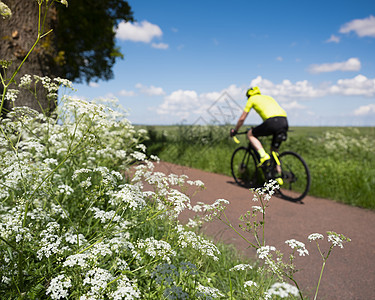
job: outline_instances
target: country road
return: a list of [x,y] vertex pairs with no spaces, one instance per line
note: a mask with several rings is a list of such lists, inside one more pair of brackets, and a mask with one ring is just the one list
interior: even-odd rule
[[[305,243],[310,255],[303,257],[297,257],[295,264],[299,270],[295,277],[301,288],[313,299],[322,264],[322,259],[318,252],[315,244],[308,241],[307,236],[312,233],[321,233],[326,237],[326,231],[335,231],[351,238],[352,242],[344,244],[344,248],[335,247],[327,262],[319,290],[318,299],[335,300],[335,299],[348,300],[352,299],[365,300],[375,299],[375,212],[345,205],[328,200],[308,196],[300,203],[290,202],[273,196],[266,214],[266,244],[274,246],[286,254],[289,253],[289,247],[285,245],[285,241],[292,238]],[[212,204],[216,199],[222,198],[231,201],[225,213],[235,228],[239,223],[239,217],[254,205],[251,192],[247,189],[237,186],[231,177],[206,172],[190,168],[163,162],[157,165],[156,170],[168,174],[172,173],[180,175],[185,174],[192,180],[201,180],[205,183],[206,189],[192,197],[192,203],[199,201]],[[255,258],[255,252],[236,234],[220,221],[215,221],[205,225],[204,232],[215,239],[235,245],[237,249],[245,255]],[[321,242],[322,250],[327,249],[327,242]],[[188,215],[182,215],[182,221],[186,221]]]

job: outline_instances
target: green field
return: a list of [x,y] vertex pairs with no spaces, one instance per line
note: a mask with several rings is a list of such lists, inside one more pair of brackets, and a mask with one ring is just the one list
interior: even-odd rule
[[[375,127],[292,127],[288,133],[288,140],[281,146],[280,151],[291,150],[300,154],[308,164],[311,174],[311,186],[309,195],[326,198],[351,205],[375,210]],[[223,174],[231,176],[230,163],[231,155],[238,145],[233,142],[228,136],[230,126],[142,126],[148,131],[149,139],[145,143],[148,148],[148,154],[158,155],[162,160],[196,168],[211,172]],[[261,140],[267,150],[270,144],[270,138]],[[243,146],[247,143],[243,135],[240,139]]]

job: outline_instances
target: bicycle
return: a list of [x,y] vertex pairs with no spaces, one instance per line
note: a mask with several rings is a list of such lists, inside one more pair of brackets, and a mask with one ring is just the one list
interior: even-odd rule
[[[275,135],[271,145],[271,158],[268,166],[260,166],[260,159],[259,155],[249,141],[248,147],[241,146],[234,151],[231,158],[231,167],[232,175],[236,183],[243,187],[252,188],[262,187],[265,182],[272,179],[279,181],[280,187],[278,194],[284,199],[294,201],[300,201],[306,196],[309,190],[311,181],[310,174],[307,164],[300,155],[292,151],[285,151],[280,154],[278,150],[282,142],[287,140],[287,132],[283,131]],[[235,136],[233,138],[237,144],[241,142]],[[248,131],[236,133],[238,134],[247,134]]]

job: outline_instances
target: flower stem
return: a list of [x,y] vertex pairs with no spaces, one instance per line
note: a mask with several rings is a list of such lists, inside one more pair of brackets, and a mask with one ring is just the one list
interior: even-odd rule
[[323,263],[319,279],[318,284],[316,290],[315,297],[314,295],[314,300],[318,299],[317,298],[318,291],[320,284],[324,269],[326,262],[326,260],[324,260]]

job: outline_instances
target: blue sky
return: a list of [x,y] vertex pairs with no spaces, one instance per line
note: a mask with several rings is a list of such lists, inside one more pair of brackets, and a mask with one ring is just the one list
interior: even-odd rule
[[[320,1],[288,0],[250,1],[241,0],[227,1],[195,0],[187,1],[165,0],[158,1],[144,0],[130,0],[136,23],[121,23],[116,30],[117,43],[125,57],[114,65],[114,79],[77,85],[77,96],[91,99],[101,97],[115,97],[129,113],[129,120],[135,124],[153,124],[236,123],[246,102],[245,91],[249,86],[258,85],[262,93],[273,96],[287,112],[290,126],[375,126],[375,0],[358,0],[354,1],[340,0]],[[252,111],[247,119],[247,124],[257,124],[262,120]]]

